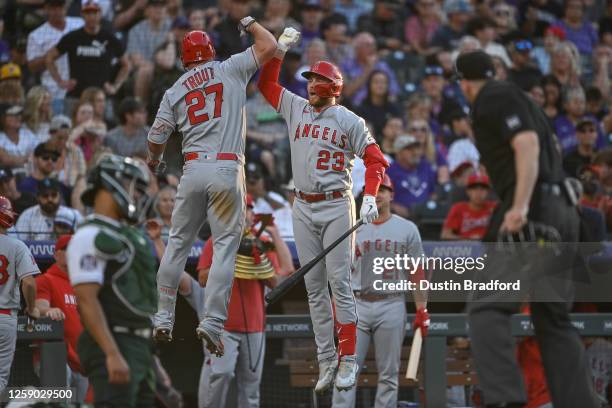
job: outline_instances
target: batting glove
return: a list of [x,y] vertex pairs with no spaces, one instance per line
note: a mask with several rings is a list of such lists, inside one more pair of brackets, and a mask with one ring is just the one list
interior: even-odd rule
[[252,17],[251,16],[247,16],[240,20],[239,24],[238,25],[238,29],[240,32],[240,36],[242,37],[246,35],[248,27],[257,21]]
[[166,165],[165,161],[156,159],[148,159],[147,164],[152,173],[156,175],[159,175],[164,173],[166,169]]
[[278,49],[284,52],[287,52],[289,48],[293,47],[300,41],[301,33],[295,29],[291,27],[286,27],[278,40]]
[[426,337],[427,336],[429,325],[430,327],[430,316],[426,308],[419,308],[416,313],[415,318],[413,322],[413,331],[420,327],[421,331],[421,336]]
[[361,219],[364,220],[365,225],[374,221],[378,216],[378,212],[375,197],[371,195],[364,195],[361,207],[360,214]]

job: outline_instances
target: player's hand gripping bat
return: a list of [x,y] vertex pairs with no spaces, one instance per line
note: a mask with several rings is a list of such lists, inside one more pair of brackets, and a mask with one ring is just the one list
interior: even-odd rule
[[305,265],[301,267],[286,279],[274,288],[266,295],[265,299],[268,304],[272,304],[279,300],[285,294],[320,261],[339,244],[350,235],[365,222],[360,219],[354,226],[343,234],[335,241],[326,248],[317,256]]

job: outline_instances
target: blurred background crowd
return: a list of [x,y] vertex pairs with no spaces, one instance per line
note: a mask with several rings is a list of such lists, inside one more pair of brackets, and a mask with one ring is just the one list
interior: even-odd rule
[[[393,212],[417,222],[425,239],[480,239],[495,200],[474,146],[468,108],[457,84],[452,80],[453,62],[460,51],[482,48],[495,58],[496,78],[516,82],[544,109],[557,135],[567,174],[580,180],[583,187],[582,203],[593,222],[594,240],[604,240],[612,225],[612,113],[609,108],[612,67],[612,1],[598,0],[443,0],[0,0],[0,179],[0,193],[10,198],[21,217],[16,227],[22,239],[40,239],[72,229],[86,213],[78,198],[85,185],[87,169],[105,152],[138,158],[146,156],[146,135],[164,91],[181,75],[180,41],[187,30],[205,30],[211,34],[220,60],[249,46],[251,38],[238,35],[237,22],[250,14],[277,35],[288,25],[302,31],[301,46],[287,53],[281,75],[282,85],[305,97],[307,84],[300,74],[316,60],[327,59],[340,66],[346,82],[340,102],[363,117],[392,165],[387,171],[395,185]],[[292,180],[287,125],[251,84],[247,106],[247,186],[255,201],[255,212],[275,214],[283,236],[291,239]],[[151,185],[149,211],[142,219],[157,218],[166,234],[182,165],[180,134],[174,134],[167,152],[168,172]],[[363,188],[363,163],[357,158],[353,172],[356,198]]]

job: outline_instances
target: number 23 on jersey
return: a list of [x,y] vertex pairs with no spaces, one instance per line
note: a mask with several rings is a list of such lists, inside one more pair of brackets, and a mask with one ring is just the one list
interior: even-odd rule
[[223,83],[216,83],[203,88],[194,89],[185,95],[185,102],[188,108],[187,107],[188,118],[191,125],[197,125],[209,121],[210,117],[209,113],[205,112],[206,106],[206,97],[209,95],[214,94],[214,109],[212,119],[221,117],[222,112],[223,92]]

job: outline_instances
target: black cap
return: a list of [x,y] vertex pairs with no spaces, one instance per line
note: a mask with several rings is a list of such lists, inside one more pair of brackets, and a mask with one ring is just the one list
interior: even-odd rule
[[482,50],[474,51],[463,53],[458,56],[455,63],[455,75],[456,79],[477,80],[485,80],[493,78],[495,75],[495,67],[491,56]]
[[13,174],[10,168],[6,167],[4,168],[0,168],[0,182],[2,181],[9,180],[13,178]]
[[60,156],[60,152],[56,150],[49,148],[49,146],[45,143],[39,143],[34,150],[34,156],[37,157],[41,157],[46,155],[50,155],[58,157]]
[[60,182],[54,179],[47,178],[38,182],[38,195],[41,195],[46,192],[51,191],[56,192],[60,192],[61,190],[61,186]]
[[257,164],[253,163],[248,163],[246,166],[246,179],[249,180],[257,180],[262,178],[263,174],[260,168]]
[[586,116],[579,119],[575,126],[576,130],[581,130],[585,128],[585,126],[590,126],[595,127],[596,130],[597,128],[597,124],[594,118]]

